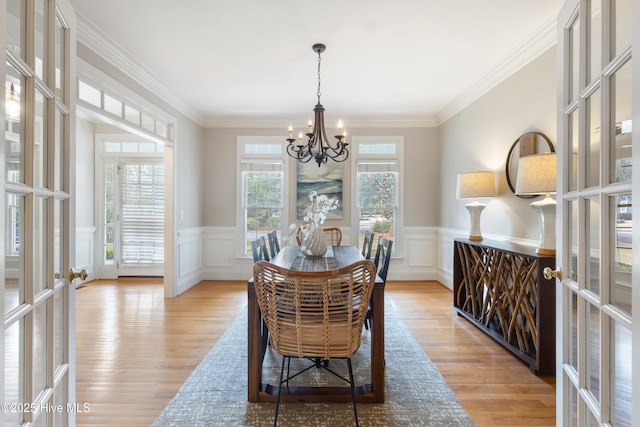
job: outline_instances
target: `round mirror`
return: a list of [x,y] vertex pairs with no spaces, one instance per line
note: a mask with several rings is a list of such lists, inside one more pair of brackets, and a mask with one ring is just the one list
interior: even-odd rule
[[[538,132],[528,132],[517,138],[510,148],[506,161],[505,171],[507,183],[511,191],[515,194],[517,178],[517,170],[520,157],[536,154],[543,154],[546,152],[555,152],[553,145],[547,136]],[[531,198],[536,196],[530,195],[525,196],[517,196],[523,198]]]

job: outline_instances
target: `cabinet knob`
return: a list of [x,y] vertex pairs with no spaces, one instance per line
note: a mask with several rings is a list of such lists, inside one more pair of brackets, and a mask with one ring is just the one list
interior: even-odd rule
[[543,270],[543,275],[546,280],[551,280],[549,279],[555,278],[559,280],[562,280],[562,269],[559,267],[554,270],[553,270],[549,267],[545,267]]

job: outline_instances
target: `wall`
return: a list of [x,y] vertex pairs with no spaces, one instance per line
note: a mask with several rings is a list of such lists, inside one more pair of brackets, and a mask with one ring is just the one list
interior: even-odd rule
[[552,48],[531,62],[443,124],[438,127],[439,163],[443,166],[440,172],[440,200],[439,225],[443,228],[469,232],[469,216],[464,206],[469,200],[456,200],[456,174],[476,170],[491,170],[496,172],[498,195],[495,199],[486,199],[487,206],[482,215],[481,229],[484,236],[508,239],[529,239],[537,241],[539,234],[538,215],[528,204],[541,198],[521,199],[512,193],[506,183],[505,168],[506,158],[510,147],[521,134],[531,131],[539,131],[548,136],[556,147],[556,65],[555,48]]
[[536,246],[540,233],[539,217],[535,210],[528,205],[542,198],[522,199],[515,196],[507,185],[505,171],[506,157],[513,142],[523,133],[537,131],[547,135],[555,147],[556,143],[556,51],[555,46],[535,59],[438,127],[439,162],[442,166],[439,176],[440,188],[438,254],[439,280],[447,286],[452,287],[453,238],[467,237],[470,226],[469,213],[464,207],[470,200],[456,200],[456,184],[457,174],[477,170],[490,170],[496,173],[498,197],[482,201],[487,204],[481,216],[481,231],[485,238],[511,241]]
[[77,116],[76,123],[76,180],[75,184],[76,206],[76,258],[72,267],[78,271],[86,269],[90,279],[95,279],[95,213],[95,187],[94,180],[95,146],[94,141],[95,127],[93,122]]

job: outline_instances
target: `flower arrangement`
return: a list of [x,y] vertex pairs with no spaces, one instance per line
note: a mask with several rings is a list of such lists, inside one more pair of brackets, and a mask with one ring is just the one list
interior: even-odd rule
[[[292,223],[290,226],[291,233],[286,240],[288,240],[299,232],[302,234],[302,243],[301,249],[304,255],[316,255],[314,248],[311,248],[310,240],[315,233],[325,221],[329,212],[339,207],[339,201],[336,199],[330,199],[325,195],[320,195],[316,190],[312,190],[309,194],[310,203],[306,213],[303,218],[304,224]],[[324,252],[319,255],[323,255],[326,250],[326,241],[324,247]]]

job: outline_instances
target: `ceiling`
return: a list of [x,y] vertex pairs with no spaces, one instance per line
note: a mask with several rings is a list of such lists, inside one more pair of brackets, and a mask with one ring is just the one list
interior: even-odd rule
[[188,0],[181,2],[166,0],[70,0],[80,19],[79,41],[91,46],[83,37],[89,29],[101,39],[99,44],[118,49],[151,80],[163,87],[189,111],[188,115],[203,125],[263,124],[303,126],[317,101],[318,58],[311,45],[320,42],[327,46],[321,65],[321,100],[326,109],[327,124],[342,118],[346,126],[402,124],[409,126],[432,125],[442,122],[478,95],[555,42],[555,20],[563,0],[375,0],[325,1],[289,0]]

